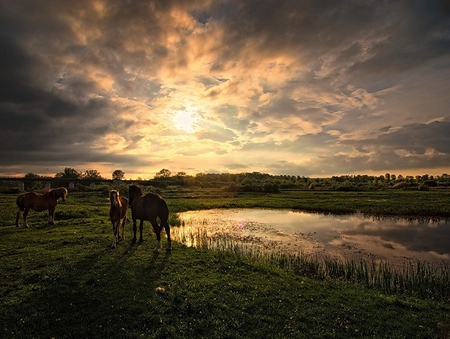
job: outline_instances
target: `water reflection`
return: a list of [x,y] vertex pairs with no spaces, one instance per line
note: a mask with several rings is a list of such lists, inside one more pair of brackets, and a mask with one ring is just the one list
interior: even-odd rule
[[184,226],[173,228],[174,239],[193,246],[192,234],[200,233],[210,239],[225,236],[243,243],[250,243],[272,248],[309,254],[321,254],[348,259],[366,257],[375,257],[380,259],[393,261],[407,259],[416,259],[430,261],[450,261],[450,223],[445,221],[418,221],[396,218],[377,218],[356,214],[342,216],[318,214],[287,210],[253,209],[215,209],[211,210],[183,212],[179,214]]

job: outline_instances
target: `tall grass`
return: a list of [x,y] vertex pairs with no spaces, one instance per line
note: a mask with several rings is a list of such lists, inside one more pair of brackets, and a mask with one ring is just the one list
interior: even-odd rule
[[418,260],[406,259],[400,264],[396,264],[383,260],[378,260],[374,257],[367,259],[354,260],[340,259],[328,256],[319,256],[300,252],[290,253],[275,247],[272,248],[258,244],[245,242],[231,238],[223,233],[210,237],[205,230],[199,229],[184,234],[181,228],[174,227],[172,232],[174,239],[188,246],[221,252],[234,253],[239,259],[252,261],[254,264],[273,265],[311,277],[321,279],[335,279],[362,285],[371,288],[375,288],[386,294],[404,294],[421,298],[443,301],[450,301],[450,266],[449,262],[431,263]]

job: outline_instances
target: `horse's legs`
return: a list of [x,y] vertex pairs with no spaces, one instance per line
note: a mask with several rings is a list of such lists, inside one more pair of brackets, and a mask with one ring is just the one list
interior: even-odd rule
[[167,240],[167,249],[169,252],[172,248],[172,241],[170,238],[170,226],[167,220],[165,221],[161,220],[161,225],[159,229],[161,232],[164,227],[165,232],[166,230]]
[[133,218],[133,230],[134,236],[132,240],[132,243],[136,243],[136,233],[137,229],[136,220],[137,219]]
[[30,210],[30,208],[25,208],[23,214],[23,227],[27,227],[28,229],[29,225],[28,225],[26,220],[27,216],[27,215]]
[[167,250],[171,250],[172,248],[170,232],[170,224],[169,226],[168,222],[164,222],[161,226],[161,230],[164,227],[167,237]]
[[158,252],[160,250],[161,246],[161,228],[158,224],[156,218],[152,218],[154,219],[150,219],[153,229],[156,235],[157,240],[156,243],[154,250],[154,252]]
[[[123,240],[125,239],[124,234],[124,229],[127,219],[127,218],[125,215],[122,222],[122,232],[121,239],[119,240]],[[119,222],[120,224],[120,221]]]
[[20,218],[23,212],[24,211],[19,209],[16,215],[16,221],[15,223],[16,227],[20,227]]
[[113,241],[111,247],[111,248],[115,248],[117,246],[118,240],[118,235],[119,231],[118,229],[120,225],[120,219],[117,223],[117,221],[112,222],[113,229],[114,235]]
[[54,220],[54,216],[55,208],[51,208],[47,211],[49,211],[48,220],[48,224],[53,225],[55,224]]
[[143,242],[143,226],[144,220],[140,220],[140,228],[139,226],[140,232],[140,238],[139,242]]

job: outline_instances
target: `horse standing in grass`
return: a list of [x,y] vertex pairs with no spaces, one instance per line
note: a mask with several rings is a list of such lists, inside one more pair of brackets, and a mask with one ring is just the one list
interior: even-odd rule
[[[113,241],[111,247],[114,248],[116,247],[119,241],[124,239],[124,228],[127,220],[128,200],[126,197],[122,197],[119,195],[119,191],[115,190],[109,190],[109,199],[111,203],[110,210],[110,218],[112,225],[114,236]],[[120,226],[122,226],[122,235],[123,236],[119,237]]]
[[32,192],[25,193],[18,196],[16,200],[17,205],[19,209],[16,216],[16,227],[20,227],[19,221],[21,213],[23,213],[23,227],[29,227],[26,219],[30,209],[39,212],[46,210],[48,210],[48,224],[53,225],[54,223],[54,214],[56,206],[58,203],[58,198],[65,202],[67,197],[68,192],[66,188],[60,187],[51,190],[43,194],[36,193]]
[[[158,252],[161,247],[161,232],[164,227],[167,237],[167,250],[171,250],[170,226],[168,222],[169,212],[167,204],[163,198],[157,194],[153,193],[150,193],[143,195],[141,188],[135,185],[129,185],[129,203],[132,213],[134,237],[132,241],[134,244],[136,241],[136,220],[140,219],[140,243],[144,240],[142,234],[143,230],[143,222],[146,220],[150,221],[157,238],[156,246],[153,251]],[[160,218],[160,224],[158,224],[157,218]]]

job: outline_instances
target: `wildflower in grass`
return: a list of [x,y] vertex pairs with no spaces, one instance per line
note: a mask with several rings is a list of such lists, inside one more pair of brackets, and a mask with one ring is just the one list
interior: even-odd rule
[[156,291],[157,294],[164,294],[165,292],[165,288],[158,286],[155,291]]

